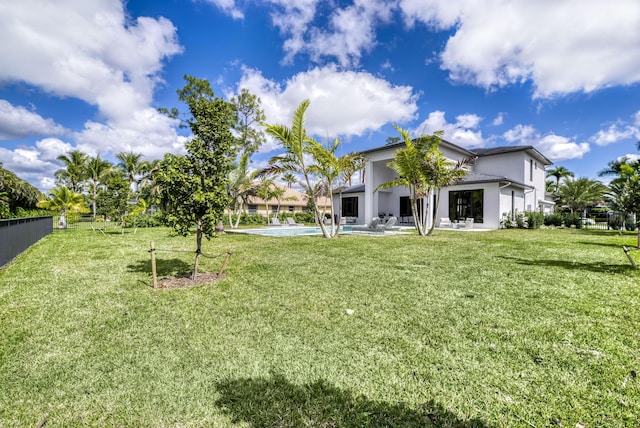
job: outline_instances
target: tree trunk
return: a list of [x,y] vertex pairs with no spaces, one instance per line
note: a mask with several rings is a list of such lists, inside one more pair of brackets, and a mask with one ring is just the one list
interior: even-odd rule
[[[439,189],[436,195],[435,210],[435,215],[439,214],[438,213],[440,200],[440,191]],[[430,227],[428,234],[427,232],[427,236],[432,236],[433,232],[435,228],[436,220],[435,216]]]

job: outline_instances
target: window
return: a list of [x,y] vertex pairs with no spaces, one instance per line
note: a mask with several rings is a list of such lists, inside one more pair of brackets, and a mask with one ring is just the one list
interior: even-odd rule
[[[400,197],[400,211],[399,215],[402,217],[407,217],[412,216],[411,205],[410,197],[406,196],[404,197]],[[419,213],[422,213],[424,200],[420,197],[417,201],[417,208]]]
[[248,210],[249,214],[257,214],[257,205],[249,205]]
[[479,190],[456,191],[449,191],[449,216],[451,220],[460,220],[464,221],[467,218],[473,218],[475,223],[483,223],[483,189],[477,189]]
[[341,215],[347,217],[358,217],[358,197],[343,197],[342,200],[342,206]]
[[533,167],[533,163],[534,163],[533,159],[530,159],[530,181],[533,181],[533,171],[534,171]]
[[275,214],[278,212],[278,206],[276,205],[272,205],[271,207],[271,211],[274,215]]
[[295,211],[295,207],[293,206],[288,206],[288,212],[293,213]]

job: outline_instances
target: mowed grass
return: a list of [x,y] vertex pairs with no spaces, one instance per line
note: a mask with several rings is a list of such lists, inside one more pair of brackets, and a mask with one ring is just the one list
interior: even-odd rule
[[[160,250],[192,251],[195,239],[171,237],[167,229],[157,228],[119,235],[87,231],[55,232],[0,271],[0,426],[150,426],[210,427],[385,426],[412,427],[447,426],[565,426],[639,426],[640,399],[640,274],[632,269],[620,246],[635,245],[635,235],[571,230],[506,230],[478,233],[439,231],[433,238],[344,236],[333,241],[315,237],[275,238],[229,234],[205,243],[204,254],[215,256],[233,249],[224,281],[187,289],[159,290],[151,288],[149,241],[155,241],[160,276],[190,271],[193,253]],[[223,261],[219,258],[202,258],[201,270],[217,271]]]

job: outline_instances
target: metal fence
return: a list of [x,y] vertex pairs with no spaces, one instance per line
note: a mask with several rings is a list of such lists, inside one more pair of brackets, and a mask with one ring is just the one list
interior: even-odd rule
[[0,220],[0,268],[32,245],[53,231],[53,226],[52,217],[48,216],[46,217],[38,217]]

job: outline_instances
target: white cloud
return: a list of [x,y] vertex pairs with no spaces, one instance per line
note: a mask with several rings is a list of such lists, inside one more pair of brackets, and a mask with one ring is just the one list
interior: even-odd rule
[[530,145],[536,148],[544,155],[553,161],[558,161],[572,159],[581,159],[583,155],[590,151],[590,146],[587,142],[578,143],[566,137],[553,134],[548,134],[543,136],[534,128],[528,125],[518,125],[502,135],[507,142],[523,145]]
[[611,2],[596,0],[573,0],[534,2],[527,0],[489,0],[478,2],[459,0],[401,0],[400,7],[408,24],[418,21],[439,29],[452,29],[456,32],[448,41],[441,56],[442,68],[449,70],[451,79],[488,88],[505,86],[531,80],[535,89],[534,96],[544,98],[575,92],[590,92],[610,86],[632,84],[640,81],[640,3],[636,0],[618,0]]
[[596,144],[600,146],[604,146],[633,138],[636,139],[640,139],[640,129],[635,126],[619,124],[612,124],[605,130],[598,131],[591,139]]
[[458,145],[466,148],[481,147],[485,144],[482,133],[478,128],[482,118],[474,114],[467,114],[456,116],[456,122],[452,123],[447,122],[443,111],[434,111],[429,114],[428,118],[419,125],[414,132],[414,134],[432,134],[437,131],[444,131],[444,139]]
[[636,126],[640,126],[640,111],[638,111],[634,116],[634,123]]
[[[237,88],[245,88],[261,98],[266,117],[266,122],[290,125],[292,113],[304,99],[310,99],[310,106],[307,111],[306,125],[308,132],[321,138],[338,136],[342,138],[362,135],[367,132],[379,130],[383,126],[391,122],[405,122],[413,119],[417,109],[416,102],[417,97],[410,86],[394,86],[387,81],[376,77],[367,72],[339,71],[332,65],[297,74],[282,84],[267,79],[257,70],[244,68],[242,77],[238,83]],[[277,148],[275,143],[267,148]]]
[[[389,22],[395,7],[394,3],[382,0],[356,0],[349,6],[342,8],[330,8],[325,5],[327,10],[319,8],[321,2],[314,0],[306,0],[295,2],[287,0],[269,0],[276,7],[277,11],[272,13],[273,22],[287,38],[284,45],[285,55],[285,62],[290,62],[297,54],[307,53],[313,61],[319,62],[325,57],[335,58],[339,64],[346,67],[358,64],[362,54],[371,50],[376,45],[376,27],[381,22]],[[326,12],[328,16],[326,29],[313,25],[314,19]]]
[[[0,2],[0,40],[12,40],[0,45],[0,83],[23,82],[55,96],[76,98],[99,108],[96,118],[85,123],[85,128],[75,134],[77,147],[91,155],[107,152],[134,151],[143,153],[147,158],[158,157],[168,151],[181,151],[184,140],[176,134],[174,122],[158,113],[151,106],[154,89],[161,80],[159,75],[166,60],[181,51],[174,25],[165,18],[140,17],[133,19],[126,16],[121,0],[98,0],[87,2],[72,0],[61,0],[54,2],[38,0],[26,0],[18,2]],[[0,133],[15,137],[18,124],[26,135],[61,135],[64,130],[53,122],[23,108],[0,103]],[[12,154],[20,168],[19,160],[28,155],[35,162],[42,160],[39,149],[31,148],[27,153],[16,150]],[[42,175],[50,171],[43,165]],[[40,178],[31,182],[43,182]]]
[[57,124],[51,119],[45,119],[36,113],[28,110],[21,106],[14,106],[7,101],[0,99],[0,140],[5,140],[28,137],[28,136],[49,135],[62,135],[66,131],[63,127]]
[[243,14],[236,6],[234,0],[205,0],[206,2],[211,4],[217,7],[235,19],[240,19],[245,18]]
[[504,122],[504,118],[506,114],[504,112],[500,112],[492,122],[492,125],[495,126],[499,126],[503,124]]

